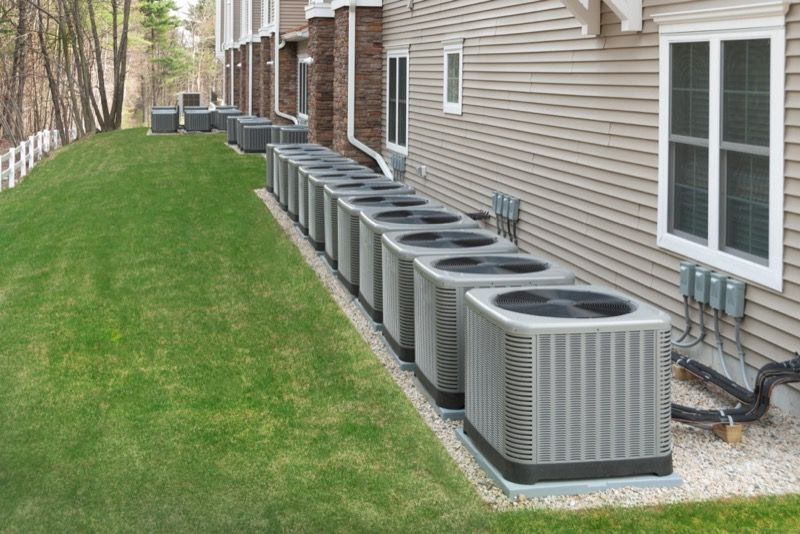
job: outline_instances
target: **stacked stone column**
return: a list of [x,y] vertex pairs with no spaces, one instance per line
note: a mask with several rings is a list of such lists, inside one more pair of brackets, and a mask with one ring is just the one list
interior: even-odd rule
[[[355,138],[379,152],[382,146],[381,117],[383,90],[383,75],[382,8],[358,7],[356,13],[355,115]],[[368,166],[375,166],[375,161],[349,143],[347,134],[349,8],[343,7],[335,11],[333,56],[334,61],[333,90],[333,149]]]
[[259,89],[259,105],[260,115],[264,117],[271,117],[273,108],[272,104],[273,86],[273,70],[272,66],[268,64],[272,61],[273,50],[272,49],[272,39],[269,37],[263,37],[259,45],[260,50],[259,57],[259,64],[258,69],[254,69],[254,84],[256,84],[256,79]]
[[308,93],[309,141],[333,148],[334,130],[333,120],[334,110],[334,45],[335,23],[333,18],[325,17],[317,17],[309,20],[308,54],[314,60],[309,69]]

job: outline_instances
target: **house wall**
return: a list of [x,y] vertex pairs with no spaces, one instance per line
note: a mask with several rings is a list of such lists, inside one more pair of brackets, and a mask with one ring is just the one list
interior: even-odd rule
[[308,85],[309,97],[309,141],[331,147],[333,146],[333,117],[334,113],[333,100],[334,59],[333,53],[335,24],[333,18],[314,18],[309,21],[309,37],[307,54],[315,60],[309,70],[309,81]]
[[[280,91],[279,100],[280,111],[286,114],[292,115],[296,115],[297,109],[297,43],[293,42],[287,42],[279,52],[278,58],[280,62],[279,78],[279,87]],[[287,124],[289,121],[273,113],[272,120],[277,124]]]
[[[554,259],[574,270],[583,282],[616,287],[671,313],[675,328],[683,328],[682,305],[677,286],[680,257],[656,246],[659,94],[658,30],[652,20],[653,13],[733,5],[739,0],[696,1],[644,0],[644,32],[622,34],[617,16],[604,7],[600,37],[582,37],[577,21],[559,0],[417,0],[411,11],[406,0],[383,0],[383,48],[410,44],[410,139],[406,181],[423,193],[466,211],[489,208],[491,191],[502,190],[523,200],[519,232],[522,249]],[[798,319],[800,315],[800,5],[794,4],[787,15],[785,191],[785,281],[782,293],[748,283],[743,339],[750,364],[759,367],[771,360],[788,360],[800,346]],[[464,37],[463,116],[447,115],[442,112],[442,41]],[[726,319],[723,331],[728,351],[732,352],[733,327]],[[800,408],[797,396],[783,392],[780,402]],[[419,177],[418,165],[427,166],[427,178]],[[708,345],[696,355],[708,361]],[[382,117],[384,140],[386,119],[384,106]]]
[[307,4],[307,0],[281,0],[280,5],[281,12],[280,29],[280,34],[306,24],[305,13],[305,7]]

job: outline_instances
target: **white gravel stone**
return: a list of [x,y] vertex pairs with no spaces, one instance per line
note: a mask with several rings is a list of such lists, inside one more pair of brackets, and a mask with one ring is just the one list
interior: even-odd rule
[[[709,431],[677,423],[672,424],[674,445],[673,460],[675,471],[683,478],[683,485],[677,488],[657,489],[630,488],[609,490],[585,495],[511,500],[505,496],[478,465],[456,437],[455,431],[462,426],[460,421],[443,421],[412,383],[413,373],[401,371],[384,346],[378,333],[371,329],[369,322],[356,307],[350,294],[338,281],[322,258],[318,256],[271,195],[264,189],[257,189],[257,194],[318,276],[394,380],[399,386],[483,499],[495,509],[503,510],[534,509],[582,509],[607,506],[630,507],[727,498],[800,493],[800,470],[796,467],[797,453],[800,449],[800,421],[774,408],[762,420],[746,427],[742,444],[726,444]],[[673,399],[682,405],[704,407],[726,407],[737,403],[696,383],[673,381]]]

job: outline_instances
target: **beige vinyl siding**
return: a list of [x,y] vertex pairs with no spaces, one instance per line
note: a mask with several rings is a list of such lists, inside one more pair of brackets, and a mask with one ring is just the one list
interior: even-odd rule
[[233,0],[233,41],[236,42],[242,37],[241,19],[242,7],[242,0]]
[[281,10],[280,32],[283,33],[285,32],[306,24],[305,13],[306,0],[281,0],[280,6]]
[[[410,45],[409,153],[405,180],[422,192],[463,210],[487,209],[491,192],[498,189],[522,198],[520,238],[523,249],[555,259],[575,271],[584,282],[617,287],[672,313],[675,327],[683,327],[681,302],[677,289],[677,270],[680,257],[656,246],[658,159],[658,30],[651,18],[654,13],[730,5],[732,1],[644,0],[644,32],[622,34],[617,16],[604,7],[600,38],[582,37],[576,20],[558,0],[418,0],[411,12],[405,0],[384,0],[384,47]],[[800,347],[797,319],[800,315],[800,6],[793,5],[787,16],[785,285],[782,294],[749,283],[744,339],[751,365],[787,359]],[[463,68],[463,116],[445,115],[442,110],[442,41],[464,37]],[[726,322],[723,329],[730,353],[733,327]],[[418,178],[416,166],[427,165],[427,179]]]

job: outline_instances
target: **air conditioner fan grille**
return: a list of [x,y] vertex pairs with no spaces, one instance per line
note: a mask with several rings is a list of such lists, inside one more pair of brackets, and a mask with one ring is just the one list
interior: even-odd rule
[[400,243],[411,246],[436,249],[447,249],[470,248],[488,246],[497,242],[497,238],[474,232],[419,232],[402,236],[399,240]]
[[566,318],[604,318],[620,316],[633,312],[635,309],[632,303],[614,296],[579,290],[554,289],[544,290],[530,290],[516,291],[502,294],[495,299],[495,303],[498,307],[512,312],[545,317]]
[[544,271],[549,267],[548,263],[528,258],[516,258],[489,256],[476,257],[459,257],[440,260],[433,264],[435,268],[444,271],[471,274],[502,275],[526,274]]

